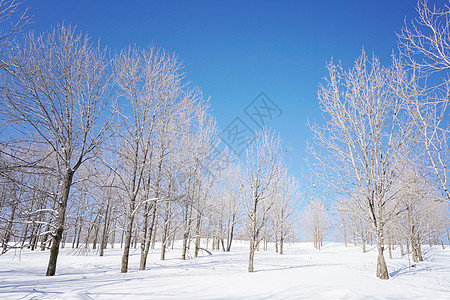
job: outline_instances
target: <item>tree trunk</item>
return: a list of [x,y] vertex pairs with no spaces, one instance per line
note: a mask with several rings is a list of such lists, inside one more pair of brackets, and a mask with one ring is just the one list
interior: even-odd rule
[[378,252],[377,265],[377,271],[376,276],[380,278],[381,279],[389,279],[389,276],[386,262],[384,257],[384,253],[383,229],[379,227],[377,229],[377,248]]
[[161,251],[160,260],[165,260],[165,256],[167,245],[167,244],[169,237],[169,227],[170,229],[169,221],[165,221],[162,237],[161,246]]
[[61,246],[63,248],[65,248],[65,245],[67,236],[67,232],[63,232],[63,236]]
[[403,245],[401,239],[398,240],[399,244],[401,257],[404,257],[404,252]]
[[254,272],[254,261],[255,245],[255,241],[253,237],[251,237],[250,242],[250,250],[249,257],[248,272]]
[[113,229],[110,243],[111,245],[111,249],[115,248],[114,247],[116,235],[115,222],[113,224]]
[[392,240],[391,236],[388,237],[389,245],[388,244],[389,252],[389,259],[392,259],[392,249],[393,245],[392,244]]
[[253,194],[253,204],[251,218],[252,225],[251,223],[250,242],[250,248],[249,259],[248,272],[254,272],[254,256],[257,245],[258,233],[259,233],[257,229],[257,212],[258,198],[257,189]]
[[421,261],[423,261],[423,258],[421,250],[421,245],[419,241],[417,244],[417,246],[418,260]]
[[60,244],[62,237],[64,229],[65,223],[65,216],[70,190],[72,183],[74,171],[68,168],[65,175],[64,179],[62,195],[58,207],[58,213],[56,217],[56,231],[54,235],[50,252],[50,256],[46,274],[46,276],[54,276],[56,271],[56,267]]
[[109,218],[108,220],[109,214],[109,212],[110,202],[108,197],[107,201],[107,205],[105,211],[103,226],[102,232],[102,236],[99,254],[99,256],[103,256],[104,255],[104,251],[106,248],[108,237],[108,226]]
[[377,268],[377,277],[379,277],[381,279],[389,279],[389,277],[387,267],[383,253],[383,247],[377,247],[378,249]]
[[227,247],[226,251],[229,252],[230,252],[233,238],[234,230],[234,218],[235,218],[233,215],[233,222],[231,226],[230,234],[227,240]]
[[199,211],[197,215],[196,232],[195,248],[194,251],[194,257],[198,257],[198,252],[200,247],[201,235],[200,237],[201,225],[201,215]]
[[188,200],[185,207],[184,227],[183,242],[182,251],[182,255],[181,259],[184,260],[186,259],[186,255],[188,246],[188,242],[190,227],[189,205]]
[[140,270],[145,270],[146,266],[147,259],[150,248],[151,242],[152,237],[155,226],[156,212],[157,206],[156,208],[156,203],[155,201],[152,205],[152,218],[150,224],[150,226],[147,232],[147,235],[145,239],[145,245],[144,250],[141,255],[140,264]]
[[17,204],[16,205],[17,201],[15,200],[12,206],[11,211],[10,218],[9,218],[7,226],[5,230],[5,236],[3,240],[3,247],[2,254],[6,253],[6,252],[8,249],[8,244],[10,240],[11,236],[11,232],[15,216],[15,212]]
[[76,240],[77,234],[78,221],[79,217],[77,212],[77,215],[74,228],[74,234],[72,244],[72,249],[76,248],[75,247]]
[[[157,240],[157,234],[158,224],[159,218],[157,218],[156,211],[155,209],[155,215],[154,222],[152,226],[153,230],[152,229],[151,244],[151,249],[155,249],[155,245]],[[157,204],[154,205],[157,206]]]
[[447,240],[450,247],[450,231],[448,225],[446,225]]
[[144,215],[142,235],[141,246],[141,251],[140,266],[139,270],[145,270],[146,260],[146,250],[148,227],[148,219],[150,212],[149,206],[147,202],[144,205]]
[[160,260],[165,260],[165,254],[169,237],[170,224],[171,206],[171,202],[169,201],[170,202],[166,202],[165,212],[163,222],[163,229],[161,245],[161,253]]
[[133,239],[132,246],[135,248],[133,249],[137,249],[138,240],[139,236],[139,231],[137,226],[133,231]]
[[[41,239],[41,251],[45,251],[46,247],[46,245],[48,238],[49,234],[47,233],[43,235]],[[48,223],[45,230],[45,232],[48,232],[50,230],[50,226]]]
[[128,218],[127,229],[126,227],[125,236],[124,249],[122,257],[121,266],[121,273],[127,273],[128,269],[129,253],[130,251],[133,229],[134,213],[133,215],[134,207],[134,201],[132,201]]
[[343,222],[343,234],[345,247],[349,246],[347,244],[347,233],[345,219]]

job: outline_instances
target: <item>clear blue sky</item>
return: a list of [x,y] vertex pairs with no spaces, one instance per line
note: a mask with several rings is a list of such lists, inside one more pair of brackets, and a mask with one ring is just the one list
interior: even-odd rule
[[381,58],[383,63],[389,63],[389,56],[397,46],[395,31],[400,31],[406,15],[409,19],[415,16],[416,0],[352,1],[348,0],[312,1],[155,1],[79,0],[75,1],[59,0],[30,0],[26,2],[34,15],[34,23],[29,27],[38,32],[45,31],[59,22],[75,25],[81,30],[115,51],[132,44],[146,46],[152,43],[178,55],[183,60],[188,80],[203,90],[205,95],[211,97],[210,104],[221,128],[225,128],[237,116],[254,129],[255,125],[242,110],[263,90],[283,111],[282,115],[269,123],[293,149],[290,155],[294,174],[300,175],[300,168],[305,157],[305,145],[310,136],[306,123],[307,119],[321,118],[317,100],[317,86],[326,74],[324,66],[333,56],[335,61],[340,60],[348,68],[364,47],[368,54],[374,53]]

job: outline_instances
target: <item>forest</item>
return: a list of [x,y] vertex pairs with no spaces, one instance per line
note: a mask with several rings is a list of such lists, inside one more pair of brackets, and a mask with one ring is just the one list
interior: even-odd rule
[[254,259],[268,250],[283,256],[300,240],[311,242],[316,251],[327,251],[327,243],[338,242],[349,247],[357,246],[363,254],[373,250],[375,267],[370,273],[383,280],[394,276],[388,265],[395,251],[411,260],[410,265],[423,264],[425,247],[450,248],[449,131],[450,8],[448,3],[439,7],[419,0],[416,17],[398,33],[398,49],[392,53],[390,65],[383,65],[378,57],[362,52],[349,67],[333,59],[326,64],[326,76],[319,86],[316,101],[323,116],[307,123],[313,136],[307,145],[308,156],[301,175],[292,169],[287,158],[290,148],[276,131],[268,126],[255,131],[253,140],[242,139],[245,149],[239,153],[223,142],[223,133],[211,108],[209,97],[186,79],[182,60],[159,45],[144,47],[132,45],[113,53],[73,25],[61,23],[42,33],[27,31],[32,16],[25,3],[14,0],[0,1],[0,258],[14,253],[43,252],[48,261],[41,275],[52,276],[60,274],[58,264],[63,249],[71,249],[75,262],[78,256],[108,256],[108,251],[120,251],[120,273],[129,273],[131,254],[139,255],[138,268],[142,271],[155,267],[148,255],[156,253],[161,261],[167,260],[168,251],[178,262],[233,251],[236,246],[247,254],[246,268],[251,274],[261,269]]

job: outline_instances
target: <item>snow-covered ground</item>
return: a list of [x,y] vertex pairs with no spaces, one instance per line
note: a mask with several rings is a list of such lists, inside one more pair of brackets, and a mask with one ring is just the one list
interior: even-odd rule
[[74,255],[73,250],[69,248],[62,249],[58,262],[57,275],[53,277],[44,276],[49,252],[24,250],[20,252],[11,251],[0,257],[0,299],[182,299],[450,299],[450,248],[435,247],[423,247],[424,261],[414,267],[408,268],[408,257],[400,258],[399,251],[395,250],[393,259],[389,259],[386,250],[386,255],[391,279],[386,281],[380,280],[375,277],[376,250],[372,248],[364,255],[359,247],[345,247],[341,244],[327,243],[321,251],[315,250],[310,243],[299,243],[285,246],[285,255],[276,254],[272,244],[268,251],[260,251],[256,253],[254,273],[247,273],[248,243],[236,240],[233,244],[232,252],[226,253],[215,251],[211,257],[204,252],[201,257],[184,261],[179,260],[181,252],[179,247],[169,251],[166,261],[159,261],[159,249],[152,250],[148,260],[148,270],[138,271],[140,251],[132,249],[129,274],[120,274],[121,248],[107,249],[103,258],[95,255]]

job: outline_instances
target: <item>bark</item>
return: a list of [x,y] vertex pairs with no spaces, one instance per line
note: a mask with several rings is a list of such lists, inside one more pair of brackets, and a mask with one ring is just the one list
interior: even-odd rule
[[400,238],[398,241],[399,244],[401,257],[405,256],[404,255],[404,251],[402,241]]
[[194,257],[198,257],[198,252],[200,247],[201,235],[200,237],[201,223],[201,215],[199,211],[197,215],[196,232],[195,248],[194,251]]
[[251,223],[250,242],[250,248],[249,259],[248,272],[254,272],[254,254],[258,243],[257,242],[258,237],[257,222],[257,217],[258,195],[258,190],[256,189],[253,194],[253,205],[251,215],[251,219],[252,225]]
[[62,196],[58,205],[58,213],[56,217],[56,231],[52,238],[53,238],[50,252],[50,256],[46,274],[46,276],[54,276],[56,272],[56,267],[60,244],[64,230],[66,209],[73,178],[74,171],[68,168],[64,177]]
[[[29,239],[28,236],[29,224],[27,223],[24,229],[22,236],[22,241],[21,246],[23,247],[25,244],[27,239],[29,240],[29,244],[28,244],[27,248],[30,248],[31,244],[31,240],[33,235],[34,225],[31,226],[30,235]],[[28,216],[27,222],[31,222],[31,220]]]
[[386,262],[384,256],[383,236],[383,232],[382,228],[377,228],[377,249],[378,253],[377,264],[377,271],[376,276],[380,278],[381,279],[389,279],[389,276]]
[[362,245],[362,249],[363,253],[366,253],[366,241],[365,234],[363,226],[361,226],[361,235]]
[[343,235],[345,247],[349,246],[347,244],[347,233],[345,219],[343,222]]
[[181,259],[184,260],[186,259],[187,250],[188,246],[189,233],[190,229],[190,215],[189,202],[187,201],[185,208],[184,224],[183,243],[182,251],[182,255]]
[[64,230],[63,235],[61,247],[64,248],[65,246],[67,236],[67,232],[65,231]]
[[[121,264],[121,273],[127,273],[128,269],[129,254],[131,245],[132,234],[133,228],[134,214],[130,213],[128,217],[127,227],[125,233],[124,251],[123,252]],[[134,209],[134,205],[133,204],[132,206],[131,213]]]
[[139,231],[137,227],[133,230],[133,239],[132,246],[135,248],[133,249],[137,249],[138,240],[139,236]]
[[165,213],[163,221],[163,228],[162,239],[161,244],[162,242],[161,249],[161,254],[160,258],[161,260],[165,260],[165,255],[167,244],[169,238],[170,222],[169,218],[171,213],[171,202],[169,201],[170,202],[166,202]]
[[79,224],[77,236],[76,248],[78,249],[79,247],[81,237],[82,227],[82,220],[83,222],[82,216],[79,220],[80,223]]
[[145,239],[145,243],[144,250],[141,255],[140,264],[140,270],[145,270],[146,266],[147,259],[150,248],[151,242],[152,237],[155,226],[156,215],[157,209],[157,204],[156,202],[152,204],[152,216],[149,229],[148,230],[147,235]]
[[387,267],[383,253],[384,249],[383,248],[385,247],[377,247],[378,249],[377,268],[377,277],[379,277],[381,279],[389,279],[389,275],[388,272]]
[[112,234],[110,243],[111,247],[112,250],[114,247],[115,242],[116,234],[115,224],[113,224],[113,229],[114,227]]
[[249,262],[248,267],[248,272],[254,272],[254,262],[255,244],[255,240],[252,238],[251,237],[250,244]]
[[107,205],[105,211],[103,226],[102,233],[102,237],[100,247],[99,256],[103,256],[104,255],[104,251],[106,248],[108,237],[108,230],[109,216],[110,202],[108,197],[107,201]]
[[96,249],[97,247],[98,238],[99,228],[100,230],[99,224],[96,223],[98,219],[99,215],[98,213],[97,215],[92,226],[94,230],[94,236],[92,244],[92,249]]
[[148,203],[145,203],[144,208],[144,212],[143,229],[142,236],[143,238],[141,242],[141,251],[140,266],[140,270],[145,270],[147,256],[148,252],[146,248],[147,235],[148,231],[148,219],[150,212]]
[[[41,247],[40,245],[41,251],[45,251],[46,247],[46,242],[47,244],[49,234],[47,233],[43,235],[41,239]],[[48,223],[45,230],[45,232],[49,232],[50,228],[50,226]],[[50,221],[51,223],[51,220]]]
[[78,225],[79,216],[77,213],[77,215],[74,228],[74,234],[72,244],[72,249],[75,248],[76,239],[77,235],[77,231]]
[[283,255],[284,251],[283,253],[284,249],[283,251],[284,247],[284,239],[283,234],[281,234],[280,239],[280,255]]
[[447,240],[450,247],[450,230],[448,226],[449,225],[446,225],[447,239]]
[[14,201],[11,210],[10,218],[9,218],[7,226],[5,230],[5,236],[3,240],[3,247],[2,254],[6,253],[6,252],[8,249],[8,244],[10,240],[11,236],[11,232],[15,216],[15,212],[17,204],[17,201]]
[[418,259],[419,261],[423,261],[423,258],[421,250],[421,244],[419,243],[418,242],[417,247]]
[[388,247],[389,251],[389,258],[392,259],[392,245],[390,237],[389,239],[389,243]]
[[[152,225],[153,231],[152,229],[151,242],[151,249],[155,249],[155,245],[157,240],[157,234],[158,224],[159,218],[157,218],[156,212],[156,208],[155,210],[155,215],[153,221],[154,219],[154,221]],[[156,202],[156,207],[157,209],[158,204]]]

